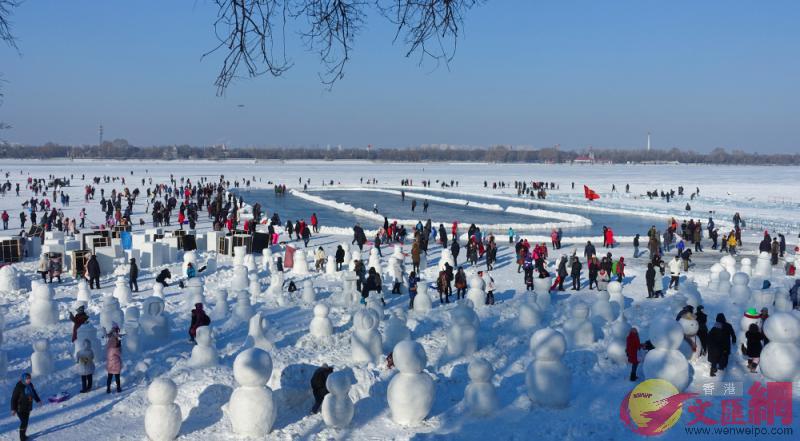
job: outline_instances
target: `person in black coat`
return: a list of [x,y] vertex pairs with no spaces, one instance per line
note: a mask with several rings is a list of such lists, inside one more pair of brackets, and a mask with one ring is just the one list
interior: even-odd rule
[[328,377],[333,371],[333,367],[328,366],[326,363],[314,371],[310,382],[315,400],[315,402],[311,410],[312,415],[319,412],[325,395],[328,394],[326,383]]
[[98,289],[100,288],[100,284],[99,280],[101,272],[99,264],[95,255],[93,254],[90,258],[87,263],[87,273],[89,277],[89,281],[90,289],[96,288]]
[[563,288],[564,281],[568,274],[566,267],[567,258],[564,255],[560,260],[559,265],[557,270],[558,278],[558,291],[564,291],[564,286]]
[[451,254],[453,258],[454,264],[455,266],[459,266],[458,265],[457,259],[460,252],[460,244],[458,243],[457,236],[453,236],[453,238],[450,247]]
[[655,293],[655,285],[656,273],[655,268],[652,262],[647,264],[647,269],[645,275],[647,290],[648,294],[648,298],[653,298],[657,297]]
[[573,259],[571,267],[572,286],[572,290],[580,290],[580,276],[582,265],[577,257],[578,256],[573,256]]
[[698,323],[699,328],[697,334],[701,344],[701,349],[700,356],[706,355],[707,351],[708,337],[707,318],[707,314],[705,314],[703,305],[699,305],[696,312],[695,317]]
[[169,279],[171,279],[171,274],[169,270],[165,268],[165,269],[160,272],[156,278],[156,283],[161,283],[163,287],[167,287],[169,285],[167,281]]
[[25,441],[27,437],[26,433],[29,419],[33,406],[33,402],[42,403],[31,381],[31,375],[28,373],[23,373],[20,380],[15,386],[12,395],[10,403],[12,415],[16,415],[20,421],[19,432],[20,440]]
[[751,323],[745,335],[746,339],[746,347],[743,348],[745,354],[748,358],[748,367],[751,372],[756,372],[760,359],[760,355],[763,345],[764,336],[756,323]]
[[336,271],[341,271],[343,263],[344,263],[345,256],[345,252],[341,245],[340,244],[337,248],[335,255]]
[[130,259],[129,282],[129,288],[134,292],[138,292],[138,279],[139,269],[136,263],[135,257]]
[[716,317],[716,322],[708,334],[708,360],[711,364],[710,376],[716,376],[717,370],[724,370],[727,366],[731,345],[736,343],[735,333],[731,325],[727,323],[723,314],[719,313]]

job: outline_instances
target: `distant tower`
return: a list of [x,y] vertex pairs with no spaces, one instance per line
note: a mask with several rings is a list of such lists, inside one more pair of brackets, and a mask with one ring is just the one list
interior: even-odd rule
[[648,132],[647,137],[647,151],[650,151],[651,149],[651,134],[652,133]]
[[102,123],[99,127],[98,134],[99,132],[99,142],[98,146],[101,146],[103,142],[103,137],[104,131]]

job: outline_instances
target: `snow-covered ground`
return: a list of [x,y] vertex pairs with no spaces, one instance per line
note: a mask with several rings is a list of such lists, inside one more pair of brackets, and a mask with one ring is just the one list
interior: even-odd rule
[[[351,362],[352,316],[359,306],[343,305],[341,277],[314,273],[293,279],[300,289],[288,305],[280,306],[277,297],[265,293],[271,279],[265,271],[259,273],[262,294],[253,299],[270,323],[268,335],[277,347],[271,354],[274,365],[269,385],[274,391],[278,417],[268,439],[609,439],[638,439],[619,419],[620,403],[633,385],[627,378],[630,366],[617,364],[607,357],[608,329],[596,323],[596,331],[604,336],[586,348],[569,347],[563,360],[573,377],[569,404],[564,410],[533,405],[527,394],[525,372],[533,358],[529,350],[530,330],[522,331],[516,326],[521,305],[527,301],[522,275],[517,273],[513,247],[509,247],[502,231],[496,231],[501,246],[493,275],[498,305],[476,309],[480,320],[477,353],[467,357],[448,357],[445,344],[454,305],[440,305],[437,298],[429,314],[409,313],[407,325],[428,356],[425,370],[434,381],[436,395],[428,418],[418,427],[404,427],[393,423],[387,403],[387,388],[397,369],[389,370],[384,362],[366,365]],[[800,229],[797,211],[800,201],[794,182],[798,167],[648,166],[600,166],[473,164],[397,164],[362,162],[321,162],[183,161],[179,162],[97,161],[4,161],[0,168],[13,185],[20,181],[22,190],[17,198],[13,190],[0,199],[0,210],[9,210],[11,230],[18,231],[21,203],[33,193],[24,187],[27,177],[72,177],[71,204],[63,210],[72,219],[85,206],[90,224],[101,223],[100,189],[146,188],[141,179],[164,184],[174,177],[240,180],[251,179],[251,187],[270,189],[275,182],[300,191],[310,178],[309,191],[333,180],[339,186],[378,188],[395,198],[401,179],[413,179],[413,192],[434,194],[446,201],[469,199],[469,195],[495,198],[503,206],[518,200],[512,185],[514,180],[555,182],[559,187],[540,205],[560,221],[579,222],[597,212],[649,217],[661,231],[671,215],[683,220],[687,201],[693,217],[705,221],[711,210],[716,222],[727,225],[736,211],[748,222],[741,256],[755,257],[763,226],[787,236],[791,257]],[[211,322],[221,361],[219,368],[194,369],[187,362],[193,346],[187,342],[190,301],[177,285],[166,288],[166,310],[171,320],[169,344],[134,355],[123,352],[122,394],[105,395],[105,353],[96,354],[95,390],[88,394],[76,394],[81,385],[72,359],[71,322],[66,318],[76,299],[76,282],[68,276],[55,288],[60,323],[44,330],[33,330],[28,319],[28,292],[0,293],[0,303],[5,311],[3,351],[8,355],[8,372],[0,389],[0,405],[8,407],[11,390],[21,372],[29,371],[33,340],[48,338],[56,367],[55,373],[33,380],[43,399],[68,390],[74,397],[62,403],[35,407],[29,433],[42,440],[144,439],[144,415],[147,404],[147,385],[157,377],[168,377],[178,385],[177,400],[184,418],[178,439],[235,439],[226,406],[235,385],[232,362],[241,351],[248,332],[247,324],[235,319]],[[349,395],[355,403],[354,421],[345,429],[327,429],[320,415],[308,415],[312,404],[309,376],[322,362],[351,372],[355,381]],[[647,300],[644,277],[647,258],[634,259],[629,235],[610,252],[626,258],[625,317],[648,339],[648,324],[660,316],[674,317],[683,304],[682,298],[670,292],[664,300]],[[728,295],[707,288],[710,267],[722,256],[706,242],[706,252],[695,254],[692,268],[681,285],[699,294],[710,318],[722,311],[737,328],[745,307],[733,304]],[[485,358],[495,370],[491,380],[498,392],[499,408],[490,417],[470,417],[462,402],[468,381],[467,366],[474,357]],[[690,360],[693,373],[688,391],[702,393],[706,383],[766,381],[760,373],[750,374],[739,351],[733,353],[729,369],[711,378],[706,358]],[[328,304],[335,334],[329,342],[318,342],[307,333],[313,307],[299,300],[305,278],[315,283],[317,302]],[[582,289],[554,294],[552,306],[543,313],[542,324],[562,331],[576,303],[594,304],[598,292]],[[228,287],[232,274],[231,259],[221,258],[218,270],[204,277],[206,297],[210,302],[218,288]],[[341,242],[351,243],[350,231],[331,228],[312,238],[309,249],[321,246],[330,257]],[[550,251],[550,263],[563,254],[582,253],[586,238],[599,244],[600,224],[592,237],[567,237],[564,249]],[[100,299],[114,290],[112,276],[101,279],[103,290],[94,290],[89,308],[92,323],[99,328]],[[127,182],[100,183],[95,200],[84,204],[82,191],[92,176],[123,176]],[[134,305],[151,295],[157,269],[142,270]],[[387,311],[407,310],[408,295],[389,295],[391,276],[383,276]],[[645,191],[677,189],[682,184],[687,194],[671,202],[643,197]],[[423,280],[434,283],[441,246],[432,246]],[[16,439],[17,418],[7,415],[0,420],[0,439]],[[663,439],[687,439],[683,425],[692,418],[685,406],[681,422],[663,435]],[[784,292],[793,279],[782,275],[782,259],[771,282]],[[35,258],[15,265],[27,280],[35,278]],[[582,200],[584,183],[600,193],[601,199],[590,204]],[[375,230],[383,220],[362,213],[364,229]],[[141,197],[131,217],[150,222]],[[458,188],[441,189],[436,181],[459,181]],[[793,407],[797,416],[800,385],[795,381]],[[386,270],[391,248],[384,247],[381,263]],[[198,230],[207,231],[211,227],[202,213]],[[181,274],[179,261],[166,266],[175,274]],[[504,181],[512,187],[492,189],[493,181]],[[550,243],[546,231],[530,239]],[[559,208],[580,209],[581,215],[559,212]],[[432,189],[424,189],[418,184],[425,179],[432,180]],[[720,419],[718,401],[708,415]],[[471,219],[459,219],[463,232]],[[698,186],[700,197],[688,199]],[[489,204],[482,209],[497,210]]]

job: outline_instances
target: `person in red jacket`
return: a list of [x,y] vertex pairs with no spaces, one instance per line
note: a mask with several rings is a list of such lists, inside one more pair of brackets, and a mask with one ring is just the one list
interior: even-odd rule
[[312,229],[314,233],[318,233],[319,232],[318,219],[316,213],[312,213],[310,220],[311,226],[312,224]]
[[626,354],[628,358],[628,362],[632,365],[630,377],[630,381],[637,381],[636,371],[639,363],[638,352],[641,346],[637,328],[633,327],[629,333],[626,340]]
[[624,257],[620,257],[619,261],[618,261],[616,269],[617,277],[618,282],[623,283],[623,278],[624,280],[625,274],[624,272],[625,268]]

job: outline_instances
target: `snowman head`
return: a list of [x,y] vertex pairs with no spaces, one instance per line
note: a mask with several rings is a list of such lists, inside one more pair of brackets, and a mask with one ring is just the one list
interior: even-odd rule
[[319,304],[315,305],[313,310],[313,314],[315,317],[324,318],[328,316],[329,312],[329,308],[327,305],[323,304]]
[[411,340],[403,340],[396,345],[392,353],[394,363],[398,368],[401,373],[414,374],[422,372],[427,362],[427,358],[423,347],[415,341]]
[[587,318],[589,314],[589,308],[587,304],[580,302],[575,305],[572,310],[572,318],[582,320]]
[[351,378],[343,371],[336,371],[327,376],[326,387],[331,394],[335,395],[346,396],[352,384]]
[[733,275],[732,284],[738,286],[747,286],[749,282],[750,278],[749,277],[746,273],[740,272],[738,272]]
[[471,381],[474,382],[484,383],[489,382],[494,373],[493,368],[489,362],[482,358],[477,358],[468,364],[468,375]]
[[212,340],[211,331],[209,326],[201,326],[196,329],[196,341],[198,345],[203,346],[209,346],[212,344]]
[[530,339],[529,347],[535,359],[541,361],[553,361],[558,360],[564,355],[566,348],[566,340],[561,333],[551,328],[544,328],[535,332]]
[[173,403],[177,395],[177,387],[171,379],[161,377],[154,380],[148,388],[147,393],[148,400],[154,405],[167,405]]
[[684,331],[682,326],[670,317],[663,316],[656,319],[650,324],[649,333],[649,337],[654,346],[659,349],[676,350],[679,348],[684,337]]
[[233,365],[234,377],[238,384],[247,387],[256,387],[265,386],[271,375],[272,371],[272,361],[270,355],[265,351],[259,348],[250,348],[240,353],[236,358]]
[[775,312],[764,322],[764,332],[767,337],[772,342],[790,343],[800,341],[800,319],[795,314],[788,312]]
[[39,339],[35,341],[34,340],[33,346],[34,352],[46,352],[49,348],[49,343],[47,340],[43,339]]
[[354,315],[353,320],[355,330],[361,332],[368,332],[377,326],[377,321],[374,314],[369,311],[374,311],[370,308],[366,309],[361,309]]

